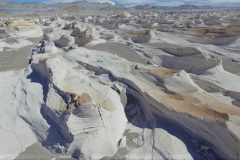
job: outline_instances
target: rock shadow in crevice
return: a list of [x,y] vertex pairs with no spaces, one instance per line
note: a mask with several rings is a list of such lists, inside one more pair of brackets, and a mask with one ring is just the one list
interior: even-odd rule
[[[57,112],[53,110],[44,104],[43,104],[40,111],[44,119],[46,120],[50,127],[47,132],[48,132],[48,134],[46,140],[42,143],[44,147],[50,148],[54,147],[56,144],[65,147],[63,148],[67,148],[68,146],[68,144],[72,143],[74,139],[73,135],[70,133],[67,125],[65,120],[65,116],[68,116],[70,113],[70,111],[62,111],[62,113],[55,113]],[[55,152],[60,154],[61,152],[62,154],[62,150],[58,149],[59,148],[54,148]],[[67,112],[69,113],[66,113]]]

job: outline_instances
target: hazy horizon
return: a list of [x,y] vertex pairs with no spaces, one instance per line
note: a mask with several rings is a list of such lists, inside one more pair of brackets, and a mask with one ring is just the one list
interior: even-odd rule
[[[192,0],[150,0],[146,2],[145,0],[9,0],[11,2],[32,2],[51,3],[68,3],[84,1],[89,2],[98,2],[102,3],[107,2],[114,5],[115,4],[121,4],[125,6],[129,6],[146,5],[166,6],[174,6],[189,5],[202,6],[221,7],[240,7],[240,2],[237,0],[229,0],[226,4],[226,1],[222,0],[200,0],[196,1]],[[8,1],[8,0],[5,0],[5,2]]]

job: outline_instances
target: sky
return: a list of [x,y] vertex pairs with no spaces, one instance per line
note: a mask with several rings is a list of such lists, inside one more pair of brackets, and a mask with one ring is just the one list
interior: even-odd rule
[[[199,6],[212,6],[231,7],[236,7],[236,6],[240,7],[240,0],[86,0],[84,1],[93,2],[108,2],[112,4],[122,4],[128,6],[140,5],[149,4],[153,5],[170,6],[177,6],[181,5],[188,4]],[[77,1],[82,1],[80,0],[11,0],[9,1],[26,2],[40,2],[55,3],[59,2],[66,3]]]

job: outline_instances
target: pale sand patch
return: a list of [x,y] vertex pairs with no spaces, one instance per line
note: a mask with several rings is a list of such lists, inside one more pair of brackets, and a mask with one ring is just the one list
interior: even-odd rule
[[43,160],[48,160],[52,159],[59,160],[73,160],[75,159],[71,157],[67,158],[58,157],[57,155],[53,154],[50,152],[45,148],[41,145],[42,144],[38,142],[34,144],[25,149],[25,151],[19,154],[19,156],[14,159],[17,160],[32,160],[36,159]]
[[114,54],[117,54],[119,57],[124,58],[129,61],[132,62],[140,63],[142,64],[146,64],[145,60],[140,56],[133,50],[125,44],[119,43],[100,43],[100,44],[93,46],[86,46],[84,47],[91,50],[95,50],[107,52]]
[[[27,39],[33,43],[33,44],[16,50],[6,51],[10,48],[3,48],[5,49],[1,52],[0,53],[0,71],[18,70],[21,69],[26,68],[28,65],[28,61],[31,54],[31,51],[34,46],[40,41],[42,37],[38,37],[36,38],[29,38]],[[10,42],[13,42],[14,39],[9,39],[6,41]]]
[[231,61],[232,60],[222,59],[222,65],[224,69],[225,70],[229,72],[240,76],[240,63]]

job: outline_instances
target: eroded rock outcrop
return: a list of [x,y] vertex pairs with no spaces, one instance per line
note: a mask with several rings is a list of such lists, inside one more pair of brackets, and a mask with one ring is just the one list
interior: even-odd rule
[[54,41],[55,45],[60,48],[66,47],[73,43],[73,41],[74,41],[72,37],[66,35],[62,35],[64,36],[61,36],[58,40]]

